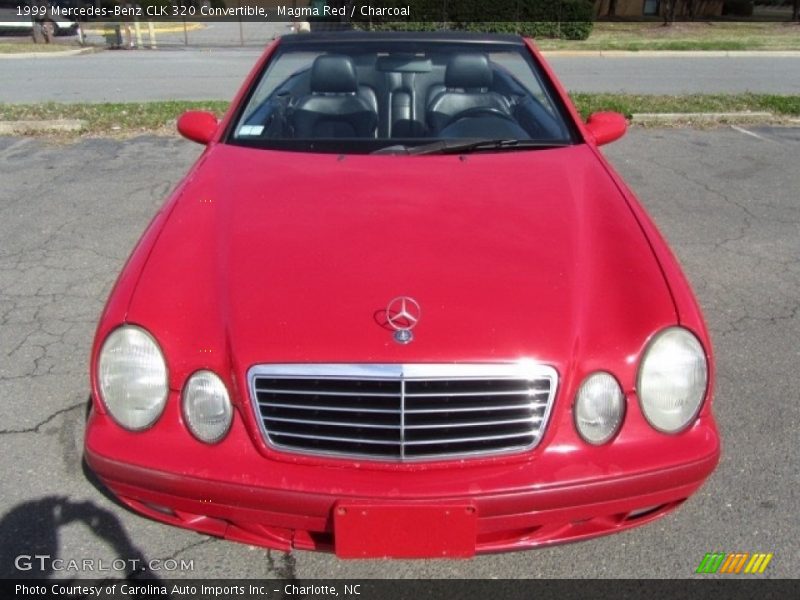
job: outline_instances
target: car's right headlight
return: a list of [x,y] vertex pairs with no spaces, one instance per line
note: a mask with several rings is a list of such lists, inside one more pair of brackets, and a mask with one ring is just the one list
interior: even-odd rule
[[646,350],[639,368],[637,389],[644,415],[650,424],[657,430],[668,433],[676,433],[688,426],[695,418],[699,411],[706,392],[708,380],[708,367],[705,352],[699,340],[689,331],[681,327],[670,327],[656,334]]
[[148,332],[138,326],[126,325],[116,329],[110,333],[103,344],[98,361],[98,378],[100,394],[109,413],[117,423],[126,429],[134,431],[148,428],[156,421],[164,410],[168,393],[168,376],[166,362],[156,341]]
[[203,442],[211,444],[221,441],[227,433],[232,423],[233,411],[228,392],[224,383],[214,372],[207,370],[201,370],[191,375],[184,388],[182,406],[185,423],[194,436]]

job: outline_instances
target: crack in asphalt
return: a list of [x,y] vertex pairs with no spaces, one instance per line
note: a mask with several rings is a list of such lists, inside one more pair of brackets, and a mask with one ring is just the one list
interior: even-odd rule
[[[272,572],[280,579],[295,581],[297,580],[296,565],[296,560],[295,556],[291,551],[285,552],[267,549],[267,558],[268,572]],[[278,560],[275,559],[274,552],[281,552]]]
[[682,169],[663,164],[659,164],[662,168],[680,177],[722,200],[723,202],[736,207],[744,213],[743,222],[738,231],[738,235],[726,237],[713,243],[713,248],[716,250],[730,243],[744,240],[752,225],[752,221],[759,219],[752,211],[741,203],[731,199],[728,194],[713,188],[706,182],[692,177]]
[[727,333],[741,333],[746,330],[739,326],[748,321],[753,321],[759,323],[765,323],[771,325],[776,325],[783,321],[790,321],[795,320],[800,312],[800,301],[793,306],[784,314],[772,315],[764,317],[749,315],[744,315],[729,323],[730,329]]
[[[195,542],[190,543],[177,549],[167,556],[158,558],[158,559],[162,565],[167,561],[172,560],[177,560],[179,556],[191,550],[207,545],[212,544],[219,541],[219,539],[214,537],[205,537],[205,538]],[[142,578],[146,579],[157,572],[149,571],[142,569],[144,570],[136,572],[131,577],[135,579]]]
[[56,411],[37,424],[35,426],[23,429],[10,429],[0,430],[0,435],[12,435],[34,433],[38,433],[41,428],[60,416],[81,407],[85,407],[86,402],[85,400]]
[[[710,295],[719,296],[718,290],[724,290],[725,304],[711,315],[715,338],[750,331],[750,323],[759,326],[775,326],[796,320],[800,311],[800,268],[800,245],[782,243],[781,237],[775,237],[775,226],[797,230],[800,237],[800,207],[775,200],[772,194],[759,194],[742,186],[730,185],[723,190],[713,186],[706,174],[712,173],[721,166],[709,164],[702,159],[690,165],[682,163],[682,157],[677,157],[670,162],[655,161],[658,166],[701,190],[695,203],[681,198],[678,204],[689,214],[709,215],[708,206],[703,202],[704,211],[697,213],[698,201],[710,197],[718,199],[723,205],[734,208],[739,216],[734,220],[730,212],[725,219],[708,221],[707,238],[694,237],[691,243],[697,246],[708,246],[710,251],[729,256],[739,269],[772,274],[774,284],[762,286],[765,293],[756,297],[758,304],[754,303],[753,288],[741,287],[736,280],[727,281],[722,278],[695,280],[694,286],[701,298]],[[737,149],[747,169],[776,168],[768,161],[745,162],[751,150],[746,143]],[[743,177],[742,172],[734,170],[729,173]],[[699,261],[706,255],[702,253],[693,258]],[[735,194],[744,194],[746,199],[737,199]],[[716,177],[722,181],[729,181],[724,177]],[[719,228],[733,220],[728,227]]]
[[[177,169],[165,170],[158,152],[143,160],[139,154],[143,147],[174,147],[176,142],[152,141],[131,144],[114,140],[87,140],[63,146],[50,145],[40,140],[23,138],[3,144],[0,150],[0,177],[4,182],[4,195],[0,208],[0,395],[19,401],[29,390],[24,384],[39,381],[38,390],[52,388],[47,378],[84,379],[96,322],[120,268],[145,225],[177,180]],[[10,411],[3,434],[36,432],[41,424],[30,426],[31,422],[53,418],[53,414],[41,416],[48,406],[38,402],[23,410]],[[115,202],[111,211],[102,210],[107,197],[114,198],[114,189],[124,190],[125,202]],[[102,160],[87,162],[85,153],[93,150],[102,156]],[[54,186],[58,186],[58,202],[52,202]],[[92,186],[92,181],[102,182],[102,192]],[[129,169],[133,161],[140,170]]]

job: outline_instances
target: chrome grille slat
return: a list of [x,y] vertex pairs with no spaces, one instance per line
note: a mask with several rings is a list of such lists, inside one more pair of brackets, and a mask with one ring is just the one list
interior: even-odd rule
[[524,423],[537,424],[542,419],[521,418],[519,419],[502,420],[492,421],[484,421],[474,422],[470,421],[461,423],[448,423],[447,425],[439,424],[410,425],[406,423],[404,427],[407,430],[441,429],[446,428],[473,427],[501,425]]
[[[273,431],[271,435],[283,437],[289,437],[309,439],[314,439],[347,442],[354,442],[353,438],[349,438],[332,436],[314,435],[293,433],[289,432]],[[383,440],[376,440],[361,438],[355,441],[360,444],[364,443],[368,444],[387,445],[396,445],[398,442]]]
[[533,449],[543,437],[556,392],[558,376],[551,367],[528,362],[512,363],[440,364],[318,364],[260,365],[250,369],[248,376],[251,398],[265,439],[269,445],[284,451],[392,461],[443,459],[523,451]]
[[518,391],[483,392],[457,392],[444,394],[440,393],[406,393],[405,395],[406,399],[437,397],[474,397],[497,396],[519,396],[532,397],[538,395],[544,394],[546,399],[547,392],[537,392],[532,394],[527,390],[522,390]]
[[[491,436],[477,436],[458,438],[451,438],[446,440],[447,443],[455,443],[493,440],[517,438],[530,437],[531,433],[517,433],[515,434],[510,434]],[[404,445],[426,445],[442,443],[442,441],[437,439],[438,440],[418,440],[406,441]]]
[[400,409],[382,409],[368,408],[352,407],[320,406],[293,404],[275,403],[264,403],[259,400],[259,406],[269,406],[302,410],[315,410],[330,411],[353,412],[375,413],[390,414],[400,414]]
[[341,396],[350,397],[354,396],[365,397],[376,397],[397,398],[401,397],[399,393],[381,393],[359,392],[357,394],[344,392],[316,391],[306,391],[288,390],[261,388],[256,388],[256,392],[265,393],[272,393],[284,395],[304,395],[333,396]]
[[332,421],[323,421],[296,419],[266,416],[262,418],[266,421],[272,421],[303,424],[332,426],[356,428],[365,428],[386,429],[397,430],[397,425],[389,425],[358,422],[360,423],[347,423]]
[[546,408],[544,404],[541,407],[518,404],[519,405],[505,405],[494,407],[453,407],[421,409],[406,409],[405,414],[428,414],[441,413],[489,411],[507,410],[531,408],[531,409]]

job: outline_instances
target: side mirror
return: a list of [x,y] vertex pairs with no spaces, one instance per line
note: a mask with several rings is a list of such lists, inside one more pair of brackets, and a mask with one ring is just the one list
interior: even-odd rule
[[627,129],[627,122],[625,118],[622,114],[615,112],[596,112],[589,116],[586,125],[589,132],[593,135],[595,142],[598,146],[612,142],[622,137],[625,133]]
[[177,122],[177,129],[182,136],[188,139],[205,145],[209,143],[213,137],[217,129],[218,123],[216,118],[211,112],[191,110],[183,113],[179,118]]

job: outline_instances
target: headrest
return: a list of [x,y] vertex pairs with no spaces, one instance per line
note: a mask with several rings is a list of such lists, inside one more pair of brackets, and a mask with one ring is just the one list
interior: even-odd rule
[[456,54],[450,59],[446,68],[445,77],[445,86],[448,88],[486,88],[491,86],[492,80],[492,71],[489,65],[488,58],[483,54]]
[[316,58],[312,66],[310,83],[311,91],[319,93],[354,93],[358,91],[358,85],[356,73],[352,60],[348,56],[338,55],[321,55]]

